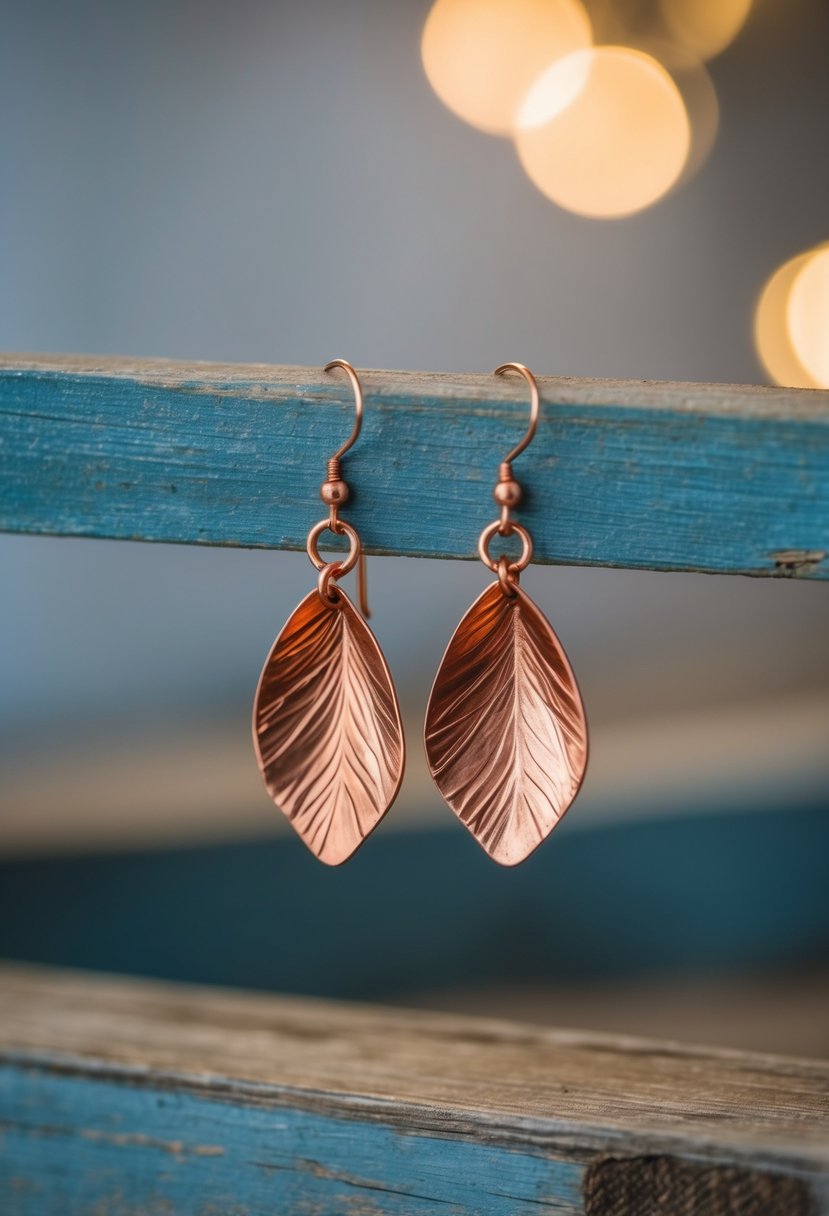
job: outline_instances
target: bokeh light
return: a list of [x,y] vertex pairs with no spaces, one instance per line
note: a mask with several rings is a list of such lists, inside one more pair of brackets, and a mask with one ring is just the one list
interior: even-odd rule
[[591,58],[589,54],[572,53],[554,62],[536,80],[526,94],[516,116],[516,128],[527,130],[543,127],[569,106],[582,91],[590,74]]
[[691,134],[689,151],[682,172],[672,188],[674,190],[681,188],[695,175],[707,160],[714,146],[719,128],[720,110],[716,90],[710,74],[704,63],[695,53],[680,45],[662,38],[638,38],[626,44],[651,56],[669,72],[679,91],[687,111]]
[[680,177],[689,154],[691,135],[689,119],[680,91],[667,71],[652,56],[628,47],[608,46],[584,49],[564,58],[543,74],[528,93],[519,112],[515,140],[519,158],[530,179],[549,199],[576,213],[597,218],[613,218],[633,213],[654,203],[668,191]]
[[781,385],[810,388],[829,387],[829,375],[821,377],[827,370],[826,344],[829,339],[829,295],[827,291],[827,256],[829,245],[801,253],[788,260],[772,274],[761,293],[755,316],[755,343],[760,358],[771,379]]
[[558,59],[592,43],[591,23],[580,0],[436,0],[425,23],[421,46],[423,65],[431,86],[446,106],[470,124],[492,134],[510,135],[519,106],[533,81]]
[[787,312],[788,328],[792,345],[804,368],[817,386],[829,388],[829,243],[813,252],[797,273],[790,289]]
[[721,53],[734,39],[743,27],[751,9],[752,0],[660,0],[661,13],[664,24],[671,36],[702,59],[709,59]]

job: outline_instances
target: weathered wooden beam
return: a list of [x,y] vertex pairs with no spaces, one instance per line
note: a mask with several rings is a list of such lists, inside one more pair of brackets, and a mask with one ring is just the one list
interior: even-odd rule
[[[309,525],[324,514],[317,495],[325,460],[350,432],[350,392],[343,380],[320,369],[19,355],[0,358],[0,530],[195,543],[302,549]],[[829,578],[829,392],[753,387],[574,380],[542,378],[543,418],[535,443],[516,465],[527,492],[521,516],[534,533],[537,559],[546,562]],[[523,432],[528,410],[523,383],[489,376],[365,372],[367,404],[363,436],[348,457],[347,473],[354,492],[347,509],[369,552],[457,558],[474,556],[478,531],[496,515],[490,493],[499,461]]]
[[[528,1027],[508,1023],[6,967],[0,971],[0,1208],[21,1216],[175,1212],[412,1214],[606,1216],[610,1212],[710,1213],[764,1212],[764,1216],[822,1216],[829,1211],[829,1064]],[[637,1196],[635,1206],[611,1206],[610,1194]]]

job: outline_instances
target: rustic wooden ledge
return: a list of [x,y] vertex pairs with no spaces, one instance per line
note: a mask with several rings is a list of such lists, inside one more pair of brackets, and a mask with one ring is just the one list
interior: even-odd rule
[[[350,432],[349,390],[340,378],[317,369],[64,356],[0,355],[0,531],[301,549],[310,525],[324,513],[316,495],[326,459]],[[521,516],[533,531],[538,561],[820,578],[829,576],[829,392],[771,388],[542,378],[543,416],[536,441],[516,466],[528,492]],[[478,532],[496,513],[490,494],[498,463],[523,432],[528,408],[523,383],[484,375],[434,375],[375,371],[363,374],[367,401],[363,436],[348,457],[348,477],[355,491],[347,509],[371,553],[473,558]]]
[[0,1210],[30,1216],[48,1213],[380,1213],[403,1216],[437,1212],[494,1216],[648,1215],[815,1216],[829,1212],[829,1064],[527,1027],[497,1021],[360,1007],[6,966],[0,972]]

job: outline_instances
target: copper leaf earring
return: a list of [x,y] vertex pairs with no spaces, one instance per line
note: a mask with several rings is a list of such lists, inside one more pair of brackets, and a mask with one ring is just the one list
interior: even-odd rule
[[[347,860],[379,823],[396,797],[402,779],[405,749],[398,702],[386,661],[374,636],[364,619],[369,615],[366,599],[364,557],[358,532],[339,515],[340,506],[348,500],[349,488],[342,475],[341,460],[360,434],[364,399],[357,373],[345,360],[334,360],[324,370],[343,369],[348,376],[355,396],[356,418],[352,434],[327,463],[327,477],[319,492],[330,514],[310,529],[306,552],[319,573],[318,584],[297,606],[276,640],[262,670],[253,705],[253,744],[267,791],[315,856],[326,864],[337,865]],[[319,555],[319,539],[326,530],[349,539],[348,555],[326,563]],[[357,565],[361,617],[337,582]]]
[[[523,496],[511,464],[533,439],[541,406],[535,376],[522,364],[510,363],[497,367],[495,374],[518,372],[529,384],[532,396],[531,419],[526,435],[501,464],[493,495],[501,509],[500,518],[482,530],[477,550],[483,563],[498,576],[469,609],[450,640],[432,688],[425,719],[425,746],[430,771],[444,799],[492,859],[505,866],[516,865],[528,857],[557,825],[577,795],[587,764],[587,725],[580,693],[565,653],[546,618],[519,585],[519,576],[533,557],[530,532],[510,515]],[[517,560],[489,555],[494,534],[519,536],[523,550]]]

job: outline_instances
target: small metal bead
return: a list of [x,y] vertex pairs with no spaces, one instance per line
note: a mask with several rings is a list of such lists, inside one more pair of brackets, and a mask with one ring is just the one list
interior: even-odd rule
[[495,500],[499,505],[509,507],[515,507],[520,503],[522,496],[522,489],[519,483],[513,479],[500,481],[494,486],[493,495]]
[[349,488],[347,483],[343,480],[325,481],[320,488],[320,496],[326,505],[338,505],[347,501],[349,497]]

